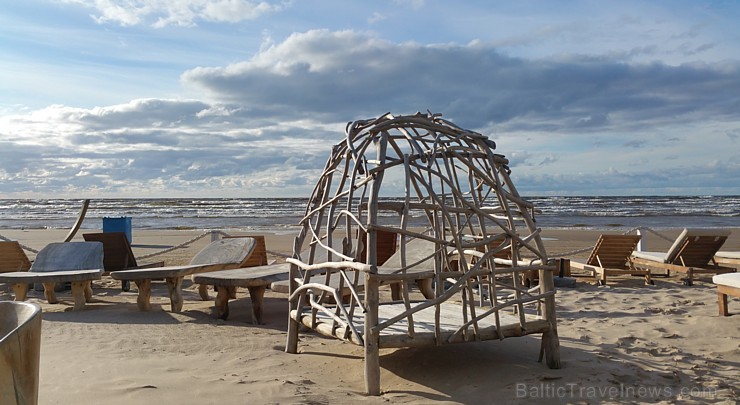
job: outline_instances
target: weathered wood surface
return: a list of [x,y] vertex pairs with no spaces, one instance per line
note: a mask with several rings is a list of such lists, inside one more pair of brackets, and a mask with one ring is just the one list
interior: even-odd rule
[[643,268],[639,269],[634,266],[631,256],[641,239],[641,235],[617,235],[601,234],[587,261],[583,263],[571,259],[571,267],[592,273],[597,284],[606,285],[608,275],[641,275],[645,277],[645,283],[648,285],[653,284],[651,277],[651,270]]
[[0,404],[14,405],[37,404],[38,400],[40,354],[41,328],[41,308],[34,304],[18,302],[0,301]]
[[[308,201],[300,232],[295,241],[289,279],[289,318],[285,352],[297,353],[299,325],[364,346],[365,389],[371,396],[381,393],[379,347],[407,347],[421,343],[439,345],[486,335],[489,331],[497,339],[529,333],[542,333],[549,367],[560,367],[551,264],[533,217],[534,206],[519,195],[509,175],[508,159],[494,152],[495,143],[483,135],[463,129],[433,113],[398,116],[389,113],[379,117],[351,122],[346,127],[345,138],[333,145],[325,167]],[[388,303],[378,289],[382,283],[406,285],[418,279],[425,280],[424,301],[412,301],[408,288],[400,288],[392,294],[392,303],[403,309],[394,316],[385,320],[380,313]],[[335,304],[342,301],[338,287],[320,273],[340,270],[366,272],[347,287],[352,291],[346,306]],[[381,231],[398,235],[401,240],[426,245],[432,249],[401,244],[395,255],[383,263],[377,249],[382,242]],[[518,278],[524,271],[539,271],[541,290],[528,289]],[[529,322],[524,315],[524,304],[543,303],[544,319]],[[464,303],[453,318],[444,318],[441,308],[454,302]],[[405,195],[393,202],[380,200],[390,190],[405,190]],[[504,311],[518,310],[514,323],[501,325]],[[404,331],[393,341],[381,336],[388,327]],[[461,330],[448,335],[447,320],[457,322]],[[429,329],[417,329],[419,321]],[[304,248],[311,249],[308,255],[301,253]],[[531,257],[533,261],[522,261],[521,257]],[[469,251],[481,253],[473,258]],[[424,318],[418,311],[430,314]],[[478,306],[474,294],[480,297]]]
[[714,276],[713,281],[717,286],[718,290],[718,294],[719,316],[729,316],[728,305],[728,296],[732,296],[740,298],[740,273],[728,273]]
[[[211,243],[194,256],[189,265],[143,268],[111,272],[110,274],[114,279],[134,281],[137,285],[139,293],[137,299],[138,308],[143,311],[151,310],[150,298],[151,294],[151,280],[160,279],[166,279],[172,312],[181,312],[183,305],[181,287],[184,276],[239,267],[248,259],[255,246],[255,239],[248,237],[241,238],[230,238],[218,240]],[[205,290],[206,284],[201,284],[199,291],[202,297],[208,296]]]
[[42,283],[44,290],[44,295],[48,303],[54,304],[59,302],[56,296],[55,289],[55,285],[62,283],[71,282],[73,301],[74,299],[74,310],[82,310],[87,302],[91,302],[92,296],[91,281],[100,279],[104,269],[89,269],[87,270],[73,270],[37,273],[35,272],[22,272],[0,273],[0,282],[11,283],[14,293],[15,301],[24,301],[27,297],[28,287],[29,283]]
[[[404,318],[379,332],[379,342],[380,348],[414,347],[425,346],[436,346],[435,329],[435,307],[428,307],[414,314],[413,321],[414,334],[412,338],[408,333],[408,319]],[[438,323],[443,339],[446,343],[458,343],[467,340],[464,334],[456,334],[460,325],[460,316],[463,310],[461,305],[453,303],[445,303],[440,306]],[[507,331],[505,337],[520,336],[536,333],[541,333],[549,328],[547,321],[538,316],[532,315],[526,315],[526,329],[521,327],[519,316],[500,314],[500,329]],[[481,340],[499,340],[497,327],[493,318],[486,318],[480,323],[477,337]],[[403,303],[378,305],[378,322],[383,323],[406,310]],[[331,330],[332,319],[324,314],[319,314],[316,321],[327,327],[319,330],[323,335],[338,338],[337,334],[344,336],[343,328]],[[310,328],[311,317],[304,314],[299,322]],[[357,322],[359,335],[364,334],[364,323]],[[362,320],[363,313],[355,313],[353,318],[357,321]],[[353,335],[349,335],[347,340],[358,345],[362,343],[353,340]],[[472,341],[476,339],[475,335],[468,334],[467,339]],[[296,312],[290,315],[295,318]]]
[[289,264],[282,264],[241,268],[198,274],[193,277],[193,282],[217,286],[218,291],[215,303],[217,318],[222,319],[227,319],[229,314],[228,303],[229,299],[235,296],[236,287],[244,287],[248,288],[252,304],[252,315],[253,323],[263,324],[263,296],[267,287],[276,282],[287,280],[289,275]]
[[27,256],[20,245],[17,241],[0,241],[0,273],[7,272],[27,271],[31,268],[31,263]]

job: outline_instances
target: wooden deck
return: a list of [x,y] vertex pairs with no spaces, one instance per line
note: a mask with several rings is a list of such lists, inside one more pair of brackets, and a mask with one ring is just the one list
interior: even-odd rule
[[[408,318],[403,318],[380,331],[380,348],[394,348],[416,346],[433,346],[437,345],[434,328],[436,307],[432,306],[421,310],[413,315],[414,334],[412,338],[408,332]],[[457,343],[466,341],[499,339],[494,316],[491,315],[477,322],[479,326],[477,338],[471,325],[468,329],[468,334],[455,334],[461,325],[460,321],[463,317],[463,305],[452,303],[443,303],[440,307],[440,344]],[[500,319],[500,330],[503,337],[523,336],[528,334],[541,333],[550,329],[550,323],[538,316],[530,315],[525,315],[525,327],[521,326],[519,316],[499,313]],[[362,346],[361,341],[351,333],[345,334],[345,327],[332,328],[332,318],[318,311],[317,316],[317,323],[314,328],[323,335],[342,339]],[[379,305],[379,325],[405,311],[404,303]],[[353,323],[359,336],[364,336],[364,315],[356,308],[353,317]],[[304,312],[300,323],[310,328],[312,324],[310,312]],[[484,313],[486,307],[476,307],[476,314]],[[291,317],[296,320],[296,311],[291,311]],[[350,307],[345,306],[348,312]]]

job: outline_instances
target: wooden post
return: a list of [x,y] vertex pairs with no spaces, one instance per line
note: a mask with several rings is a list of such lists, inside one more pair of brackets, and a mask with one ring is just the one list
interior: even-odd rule
[[236,288],[232,287],[221,286],[218,288],[217,295],[215,301],[215,306],[218,319],[226,320],[229,315],[229,310],[228,303],[230,295],[229,288]]
[[166,279],[166,283],[171,303],[171,311],[177,313],[182,312],[183,302],[181,288],[183,277],[170,277]]
[[248,287],[249,292],[252,305],[252,316],[253,324],[258,325],[263,323],[262,314],[263,316],[263,299],[267,286],[263,285],[262,286]]
[[137,286],[138,291],[137,302],[138,309],[141,311],[150,311],[151,309],[150,297],[151,297],[151,279],[142,279],[140,280],[135,280],[135,283]]
[[12,286],[15,298],[13,299],[16,301],[25,301],[27,297],[28,287],[28,283],[14,283]]
[[[543,318],[549,322],[550,326],[549,330],[543,333],[542,340],[542,348],[544,351],[548,367],[552,369],[560,369],[560,364],[559,341],[557,330],[557,323],[555,305],[555,295],[550,295],[544,299],[543,312]],[[540,286],[540,293],[545,293],[554,290],[553,276],[551,270],[539,270]]]
[[54,304],[58,303],[58,301],[56,297],[54,289],[55,289],[55,282],[44,282],[43,284],[42,282],[44,289],[44,295],[47,300],[48,304]]
[[366,308],[364,328],[365,360],[365,379],[366,391],[368,395],[380,395],[380,375],[379,352],[379,334],[372,332],[378,324],[379,282],[367,272],[365,275],[365,294]]
[[76,311],[82,310],[84,308],[86,300],[85,297],[85,287],[86,281],[73,281],[71,284],[72,294],[74,301],[74,306],[73,310]]

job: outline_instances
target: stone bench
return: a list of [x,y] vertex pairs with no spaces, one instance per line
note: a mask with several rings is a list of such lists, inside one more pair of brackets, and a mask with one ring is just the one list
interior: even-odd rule
[[[171,312],[181,312],[183,307],[182,290],[182,282],[185,276],[201,273],[241,267],[249,258],[255,248],[256,240],[251,237],[238,237],[218,240],[212,242],[195,255],[188,265],[147,268],[116,271],[110,273],[112,278],[123,281],[134,281],[138,288],[137,306],[142,312],[151,310],[150,298],[151,294],[151,281],[165,279],[171,303]],[[206,284],[201,284],[198,291],[203,299],[208,299]]]
[[713,276],[713,282],[718,286],[718,294],[719,316],[729,316],[728,307],[728,294],[740,298],[740,273],[726,273]]
[[92,296],[91,281],[100,279],[104,269],[88,269],[86,270],[73,270],[38,272],[16,272],[0,273],[0,282],[8,283],[12,285],[15,297],[15,301],[24,301],[27,296],[29,283],[39,283],[43,284],[44,292],[45,297],[50,304],[58,303],[55,293],[55,284],[61,283],[71,282],[72,290],[72,294],[74,301],[74,310],[80,310],[84,308],[86,302],[90,302]]
[[217,295],[215,301],[216,314],[219,319],[227,319],[229,314],[228,302],[230,298],[235,298],[236,287],[244,287],[248,289],[252,304],[252,320],[254,324],[263,324],[263,298],[265,290],[273,283],[287,280],[289,276],[289,265],[285,263],[277,264],[218,271],[199,274],[193,276],[193,283],[212,285],[217,288]]

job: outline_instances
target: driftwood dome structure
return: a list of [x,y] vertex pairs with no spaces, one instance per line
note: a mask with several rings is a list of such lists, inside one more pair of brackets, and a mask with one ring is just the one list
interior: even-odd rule
[[[345,139],[335,145],[310,198],[290,262],[291,275],[289,323],[286,351],[296,354],[300,324],[326,335],[365,347],[365,384],[368,394],[380,394],[379,349],[418,346],[429,346],[542,334],[541,360],[543,354],[549,367],[559,368],[559,347],[556,324],[552,264],[548,257],[533,217],[534,206],[519,195],[511,180],[507,158],[494,152],[495,144],[484,135],[460,128],[435,113],[395,116],[389,113],[377,118],[348,123]],[[540,284],[533,286],[523,280],[536,274]]]

